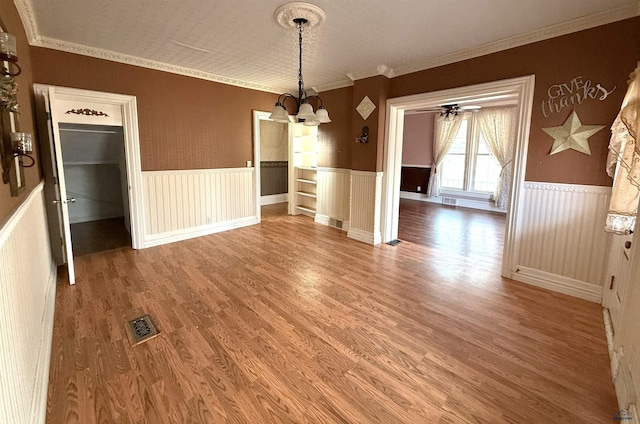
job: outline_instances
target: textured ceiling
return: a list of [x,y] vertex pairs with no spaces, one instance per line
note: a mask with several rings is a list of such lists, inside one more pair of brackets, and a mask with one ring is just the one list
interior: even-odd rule
[[[182,0],[178,2],[166,0],[70,0],[62,1],[40,0],[15,0],[32,44],[149,66],[239,85],[277,92],[296,90],[297,76],[297,32],[278,25],[273,12],[287,0]],[[322,25],[304,34],[303,72],[306,87],[325,88],[348,85],[354,79],[379,74],[393,76],[516,45],[636,15],[640,12],[639,2],[626,0],[458,0],[451,2],[428,0],[310,0],[326,12],[326,20]]]

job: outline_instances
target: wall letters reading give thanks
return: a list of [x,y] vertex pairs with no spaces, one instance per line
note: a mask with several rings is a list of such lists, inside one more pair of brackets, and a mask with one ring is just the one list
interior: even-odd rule
[[577,104],[581,104],[588,99],[603,101],[616,89],[615,85],[611,90],[608,90],[599,83],[594,86],[590,80],[583,81],[583,76],[577,76],[567,83],[555,84],[549,87],[547,91],[548,98],[542,102],[542,112],[545,118],[565,108]]

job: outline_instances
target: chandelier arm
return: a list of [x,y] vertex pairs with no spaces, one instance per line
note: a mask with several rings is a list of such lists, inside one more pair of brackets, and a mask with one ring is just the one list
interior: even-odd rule
[[288,93],[284,93],[280,95],[279,96],[277,101],[277,105],[278,104],[284,107],[284,104],[287,99],[291,98],[295,101],[298,108],[300,103],[297,97],[292,94]]
[[319,101],[319,107],[321,108],[325,107],[323,105],[323,102],[320,96],[318,95],[316,95],[306,96],[306,92],[305,95],[305,96],[307,103],[310,99],[315,98]]

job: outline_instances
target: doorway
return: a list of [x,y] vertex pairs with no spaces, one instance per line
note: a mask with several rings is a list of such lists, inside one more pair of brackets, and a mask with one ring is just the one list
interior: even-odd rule
[[[136,98],[132,96],[61,87],[34,84],[40,146],[45,184],[44,188],[52,252],[58,265],[67,264],[69,284],[75,284],[74,251],[71,231],[72,219],[75,224],[121,217],[122,224],[130,235],[130,245],[135,249],[144,248],[144,207],[142,195],[142,177],[140,159]],[[100,203],[112,203],[108,208],[95,206]],[[99,195],[95,190],[89,191],[90,186],[98,187]],[[75,209],[76,202],[82,206]]]
[[254,111],[254,152],[256,175],[256,203],[260,211],[259,220],[262,216],[269,217],[287,215],[289,195],[289,124],[274,122],[269,117],[271,112]]
[[513,160],[514,166],[509,196],[510,200],[507,210],[506,223],[502,258],[501,275],[510,278],[516,264],[515,241],[517,237],[520,194],[524,179],[533,97],[534,82],[535,77],[529,76],[458,88],[391,99],[387,101],[386,139],[384,148],[385,156],[384,162],[386,171],[383,178],[382,215],[382,229],[383,243],[396,239],[398,235],[400,197],[400,187],[405,111],[423,108],[431,108],[445,104],[466,104],[473,103],[481,99],[494,101],[507,97],[515,97],[518,120],[516,128],[516,141]]
[[126,246],[131,246],[127,172],[124,144],[123,127],[114,126],[60,123],[59,128],[64,172],[68,196],[76,200],[69,207],[72,246],[75,257]]

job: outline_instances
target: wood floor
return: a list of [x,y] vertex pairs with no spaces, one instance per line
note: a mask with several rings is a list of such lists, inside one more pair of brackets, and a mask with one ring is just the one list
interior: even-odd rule
[[126,246],[131,246],[131,237],[124,224],[124,217],[113,218],[72,224],[70,227],[74,257],[100,252]]
[[[281,216],[280,204],[264,208],[263,224],[139,251],[126,248],[76,258],[77,285],[58,284],[47,416],[47,423],[525,423],[610,423],[617,410],[610,374],[601,310],[598,305],[500,278],[492,266],[468,266],[481,260],[466,257],[465,248],[443,253],[431,247],[405,241],[396,246],[371,246],[348,239],[343,232],[316,223],[304,216]],[[134,348],[125,330],[126,322],[148,312],[161,330],[161,335]]]

